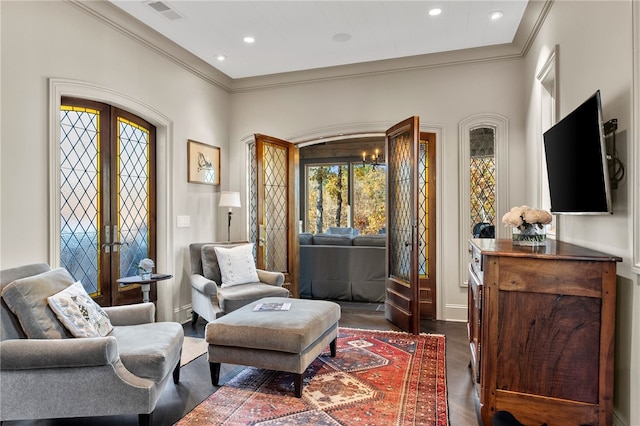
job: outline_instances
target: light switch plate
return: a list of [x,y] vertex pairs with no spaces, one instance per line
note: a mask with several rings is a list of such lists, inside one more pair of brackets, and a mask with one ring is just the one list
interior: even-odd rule
[[177,227],[179,228],[190,227],[190,216],[177,216]]

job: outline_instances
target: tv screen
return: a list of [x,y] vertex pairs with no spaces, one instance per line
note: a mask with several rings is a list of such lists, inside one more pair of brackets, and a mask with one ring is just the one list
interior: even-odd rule
[[551,212],[555,214],[612,214],[609,179],[604,136],[600,93],[598,90],[595,94],[543,134],[551,205]]

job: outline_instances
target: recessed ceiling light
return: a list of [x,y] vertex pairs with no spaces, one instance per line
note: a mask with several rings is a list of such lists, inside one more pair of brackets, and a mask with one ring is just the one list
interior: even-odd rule
[[430,9],[428,13],[429,13],[430,16],[436,16],[441,14],[442,13],[442,9],[438,8],[432,8],[434,9]]
[[226,56],[222,54],[218,55],[217,56],[217,60],[220,61],[224,61],[226,58]]
[[498,20],[503,17],[504,13],[501,11],[497,10],[489,13],[489,18],[492,20]]
[[344,33],[338,33],[332,36],[333,41],[338,42],[345,42],[349,41],[352,37],[350,34]]
[[247,36],[243,39],[245,43],[250,44],[255,42],[255,38],[251,36]]

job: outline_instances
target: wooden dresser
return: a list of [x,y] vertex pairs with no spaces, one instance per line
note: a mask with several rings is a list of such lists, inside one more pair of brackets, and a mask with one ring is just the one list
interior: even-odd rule
[[501,410],[509,411],[526,425],[612,425],[615,308],[616,304],[616,263],[623,259],[575,245],[550,240],[542,247],[514,247],[511,240],[474,239],[470,242],[468,331],[470,344],[472,373],[481,404],[480,412],[484,426],[491,425],[494,412]]

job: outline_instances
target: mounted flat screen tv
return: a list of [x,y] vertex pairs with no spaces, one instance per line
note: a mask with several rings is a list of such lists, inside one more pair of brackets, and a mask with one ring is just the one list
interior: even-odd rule
[[591,97],[543,134],[551,205],[551,212],[555,214],[612,214],[611,194],[604,135],[600,92],[596,91]]

